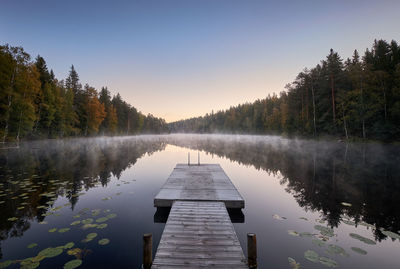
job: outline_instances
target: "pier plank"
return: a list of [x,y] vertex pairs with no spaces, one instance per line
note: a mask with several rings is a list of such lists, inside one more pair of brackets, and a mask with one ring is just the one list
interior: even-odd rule
[[233,226],[231,222],[224,202],[194,201],[174,201],[168,219],[151,268],[156,269],[183,268],[191,269],[196,268],[217,268],[242,269],[247,268],[246,261],[238,239]]

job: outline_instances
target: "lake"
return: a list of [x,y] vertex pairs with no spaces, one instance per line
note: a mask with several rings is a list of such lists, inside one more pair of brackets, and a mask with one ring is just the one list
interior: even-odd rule
[[395,145],[329,142],[282,138],[276,136],[204,135],[175,135],[72,139],[23,142],[19,149],[0,149],[0,268],[61,268],[71,260],[82,260],[81,268],[142,268],[142,235],[152,232],[155,252],[164,227],[168,212],[153,207],[153,199],[177,163],[187,163],[188,151],[194,164],[200,152],[200,163],[219,163],[245,200],[245,208],[238,212],[231,212],[231,218],[242,247],[246,252],[246,234],[251,232],[257,235],[259,268],[291,268],[288,258],[292,258],[304,268],[400,268],[400,234],[400,147]]

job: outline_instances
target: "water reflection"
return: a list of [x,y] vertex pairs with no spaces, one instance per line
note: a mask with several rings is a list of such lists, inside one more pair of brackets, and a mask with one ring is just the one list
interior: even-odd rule
[[[314,225],[314,217],[322,218],[330,227],[338,227],[341,222],[367,226],[372,230],[376,240],[380,241],[387,237],[380,229],[397,232],[400,228],[400,147],[392,145],[366,144],[349,144],[334,142],[318,142],[286,139],[278,137],[212,135],[169,135],[165,136],[146,136],[119,138],[71,139],[30,142],[22,144],[20,149],[0,150],[0,243],[6,246],[3,250],[5,259],[19,259],[33,254],[25,247],[33,240],[39,240],[57,243],[75,236],[74,242],[80,242],[86,231],[80,226],[69,226],[75,219],[72,215],[83,211],[83,207],[91,208],[86,214],[93,216],[93,211],[101,208],[102,212],[111,209],[118,214],[111,227],[101,231],[108,234],[113,242],[112,249],[103,250],[91,244],[92,254],[85,258],[85,268],[98,268],[108,262],[114,266],[140,268],[140,258],[132,258],[132,253],[141,253],[141,235],[146,232],[153,232],[155,240],[155,248],[162,231],[162,223],[166,221],[168,210],[162,212],[153,208],[153,198],[177,162],[186,162],[187,148],[203,151],[202,158],[205,162],[217,162],[222,164],[227,173],[237,178],[234,172],[252,175],[237,179],[239,191],[246,195],[251,207],[245,209],[246,221],[242,212],[230,212],[231,221],[235,223],[240,241],[246,240],[245,234],[255,227],[261,243],[260,254],[263,248],[269,250],[260,255],[260,261],[272,268],[287,268],[287,259],[285,251],[293,242],[282,236],[288,236],[285,229],[298,228],[309,233]],[[268,204],[281,204],[281,209],[288,219],[274,226],[272,214],[278,213],[273,206],[266,208]],[[349,232],[357,232],[362,229],[350,230],[344,225],[335,230],[344,244]],[[73,227],[67,235],[48,233],[48,229],[55,227]],[[302,257],[308,243],[295,242],[296,258]],[[61,257],[58,261],[44,260],[43,267],[56,268],[66,257]],[[137,177],[140,183],[131,188],[125,188],[125,180],[132,180]],[[385,257],[379,250],[367,249],[369,257]],[[308,224],[297,223],[296,219],[303,214],[310,218]],[[120,198],[101,204],[97,204],[111,195]],[[361,261],[356,259],[340,262],[347,265]],[[375,268],[377,264],[366,260],[367,268]],[[271,179],[279,184],[265,181],[265,174],[269,174]],[[10,240],[18,237],[24,237],[23,243]],[[271,195],[267,198],[259,198],[265,192]],[[309,263],[306,268],[317,268],[315,264]],[[0,263],[4,261],[0,244]],[[127,231],[133,237],[125,241]],[[273,185],[277,188],[270,190],[264,187]],[[30,238],[29,230],[34,231],[35,236]],[[114,258],[105,260],[107,255],[102,254],[108,254]],[[24,252],[18,253],[22,243]],[[55,219],[61,210],[63,216]],[[390,260],[390,264],[397,264],[395,260]],[[62,207],[72,209],[62,211]],[[48,221],[48,225],[38,225]],[[392,247],[387,245],[385,252]],[[125,193],[118,196],[122,189]],[[197,162],[196,155],[192,161]]]
[[[383,229],[395,232],[400,231],[400,146],[373,144],[349,144],[337,142],[321,142],[283,139],[279,137],[237,136],[214,135],[210,136],[199,135],[189,136],[168,136],[168,143],[178,146],[199,150],[235,161],[244,165],[250,165],[274,175],[281,174],[281,185],[286,185],[286,191],[292,194],[300,206],[307,210],[319,211],[323,213],[324,219],[332,227],[337,227],[344,216],[352,218],[357,225],[367,223],[376,227],[374,234],[376,240],[381,240],[387,237],[380,231]],[[346,206],[347,202],[353,206]]]
[[60,140],[31,142],[22,144],[18,150],[4,150],[0,151],[0,205],[0,259],[2,258],[1,241],[11,237],[21,237],[30,227],[30,221],[43,222],[47,216],[56,214],[57,209],[51,207],[58,196],[66,197],[70,202],[64,205],[73,209],[78,201],[82,191],[101,185],[106,186],[112,176],[119,178],[122,172],[136,163],[136,161],[144,155],[164,150],[166,145],[163,141],[150,137],[136,137],[138,138],[80,139]]

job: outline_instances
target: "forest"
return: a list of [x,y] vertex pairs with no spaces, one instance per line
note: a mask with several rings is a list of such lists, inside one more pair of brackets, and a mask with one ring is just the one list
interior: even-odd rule
[[200,117],[169,123],[171,132],[214,133],[239,133],[296,135],[310,137],[336,137],[342,139],[363,139],[387,141],[400,141],[400,48],[396,41],[375,40],[371,49],[366,49],[362,57],[356,49],[351,57],[344,60],[335,51],[331,49],[328,56],[314,67],[300,72],[292,83],[286,85],[286,91],[282,91],[279,95],[273,94],[252,103],[246,103]]
[[115,135],[129,135],[141,133],[160,133],[168,131],[167,125],[165,121],[150,114],[144,115],[135,108],[123,100],[119,94],[112,97],[107,87],[102,87],[99,91],[87,84],[83,86],[80,82],[78,73],[72,64],[68,77],[64,80],[58,80],[54,75],[53,71],[48,69],[46,62],[39,54],[33,62],[30,55],[21,47],[14,47],[4,44],[0,49],[0,142],[15,141],[22,139],[57,138],[75,136]]

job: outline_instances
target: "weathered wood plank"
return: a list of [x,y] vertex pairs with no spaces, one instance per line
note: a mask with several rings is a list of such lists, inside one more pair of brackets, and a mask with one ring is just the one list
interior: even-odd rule
[[247,268],[244,255],[225,206],[224,202],[190,201],[176,201],[173,204],[153,262],[152,269],[189,268],[187,269],[198,268],[242,269]]
[[205,164],[197,165],[177,164],[172,173],[154,199],[154,206],[159,207],[171,207],[174,201],[219,201],[224,202],[227,208],[244,208],[245,205],[242,197],[227,175],[225,173],[219,164]]

